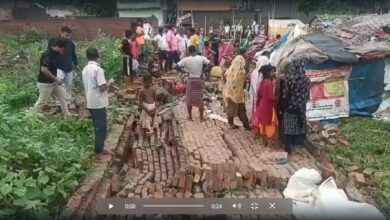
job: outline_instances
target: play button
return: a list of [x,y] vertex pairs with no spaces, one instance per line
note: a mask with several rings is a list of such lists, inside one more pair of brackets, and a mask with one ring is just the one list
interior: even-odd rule
[[109,204],[108,205],[108,209],[111,210],[114,206],[115,205]]

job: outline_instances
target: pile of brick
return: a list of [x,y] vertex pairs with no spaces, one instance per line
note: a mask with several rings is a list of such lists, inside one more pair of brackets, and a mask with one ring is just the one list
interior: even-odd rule
[[310,122],[308,123],[309,129],[309,140],[320,146],[332,145],[345,146],[345,147],[349,146],[349,142],[348,144],[347,138],[340,134],[339,130],[337,125],[329,125],[323,126],[318,122]]
[[257,184],[266,188],[272,188],[283,189],[291,175],[296,171],[304,167],[320,169],[315,165],[316,159],[309,152],[303,149],[297,149],[288,165],[278,165],[274,162],[281,157],[287,157],[276,140],[270,147],[265,147],[258,142],[253,140],[253,135],[249,132],[241,130],[229,130],[226,123],[216,120],[211,120],[201,123],[198,121],[191,121],[187,120],[187,115],[184,104],[180,103],[174,110],[174,114],[183,130],[183,146],[188,150],[189,156],[189,164],[190,170],[194,176],[194,184],[198,184],[200,178],[203,192],[207,194],[213,191],[217,191],[229,189],[234,189],[251,188]]
[[127,177],[122,180],[123,184],[116,194],[117,197],[150,198],[202,198],[212,196],[212,192],[227,190],[236,190],[251,189],[257,185],[257,187],[283,189],[291,175],[297,170],[303,167],[316,167],[314,158],[305,150],[298,150],[289,164],[281,166],[275,164],[275,159],[284,152],[277,146],[265,147],[254,141],[249,132],[238,130],[229,130],[223,122],[211,120],[202,123],[198,121],[190,121],[186,119],[186,113],[182,103],[172,110],[167,112],[161,127],[160,138],[150,137],[150,140],[139,138],[133,142],[131,149],[132,167],[128,172]]

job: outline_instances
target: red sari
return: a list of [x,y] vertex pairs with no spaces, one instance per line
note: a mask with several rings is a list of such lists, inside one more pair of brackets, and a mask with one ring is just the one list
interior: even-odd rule
[[274,83],[271,81],[262,81],[259,88],[258,93],[258,101],[255,112],[253,116],[253,129],[255,134],[265,136],[269,138],[273,137],[276,132],[278,124],[277,119],[275,108],[275,103],[276,99],[274,93]]

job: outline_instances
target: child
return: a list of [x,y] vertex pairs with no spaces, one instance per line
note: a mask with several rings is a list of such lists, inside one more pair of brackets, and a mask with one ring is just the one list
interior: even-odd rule
[[132,64],[132,71],[130,75],[130,85],[133,86],[134,82],[134,80],[137,75],[139,64],[138,60],[139,58],[139,51],[138,44],[136,40],[136,35],[132,35],[131,42],[130,46],[131,46]]
[[212,49],[210,45],[210,42],[208,41],[206,41],[203,48],[203,56],[207,58],[213,65],[215,65],[214,61],[214,57],[216,54]]
[[278,123],[277,118],[275,107],[276,101],[274,91],[274,83],[271,78],[272,65],[266,65],[261,67],[259,71],[262,73],[263,79],[260,85],[258,92],[258,98],[256,110],[253,117],[253,121],[254,131],[255,135],[263,137],[263,141],[265,146],[269,145],[267,139],[273,138],[276,133],[278,127]]
[[125,30],[125,37],[122,41],[118,48],[119,48],[120,51],[123,57],[123,70],[125,83],[127,88],[131,87],[131,76],[133,75],[132,70],[133,72],[132,63],[132,48],[131,46],[132,42],[131,37],[132,39],[132,34],[131,30]]
[[108,97],[108,93],[109,87],[113,82],[111,79],[107,84],[105,79],[104,72],[100,65],[97,61],[100,57],[96,48],[88,48],[86,51],[86,55],[89,63],[85,67],[82,72],[82,77],[85,90],[87,105],[87,109],[90,111],[93,122],[95,133],[95,151],[96,155],[94,161],[100,163],[108,163],[111,159],[110,154],[112,154],[109,150],[104,150],[105,142],[107,134],[107,117]]
[[143,135],[144,137],[149,136],[154,133],[156,137],[156,141],[157,139],[157,132],[158,124],[156,111],[157,107],[156,102],[156,92],[152,87],[153,79],[151,75],[146,75],[148,76],[144,76],[144,89],[140,91],[139,98],[139,105],[142,110],[140,118],[141,127],[143,130]]

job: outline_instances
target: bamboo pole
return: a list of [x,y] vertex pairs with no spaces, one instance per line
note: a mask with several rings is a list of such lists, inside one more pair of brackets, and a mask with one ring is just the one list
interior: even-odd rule
[[193,9],[191,9],[191,16],[192,28],[194,28],[195,27],[193,13]]
[[207,16],[205,16],[205,23],[204,32],[204,36],[206,36],[207,30]]
[[234,7],[232,10],[233,14],[232,27],[233,29],[234,27],[234,33],[233,31],[234,35],[233,38],[234,36],[234,41],[235,39],[235,14]]

